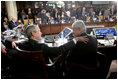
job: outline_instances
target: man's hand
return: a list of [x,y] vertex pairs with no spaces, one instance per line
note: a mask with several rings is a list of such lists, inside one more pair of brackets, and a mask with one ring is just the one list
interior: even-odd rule
[[56,34],[54,37],[55,39],[59,39],[59,38]]
[[80,37],[75,37],[75,40],[79,42],[84,42],[86,45],[87,43],[89,39],[88,40],[87,36],[82,36]]
[[16,48],[16,46],[15,42],[12,42],[12,48]]
[[22,25],[20,24],[16,27],[22,27]]

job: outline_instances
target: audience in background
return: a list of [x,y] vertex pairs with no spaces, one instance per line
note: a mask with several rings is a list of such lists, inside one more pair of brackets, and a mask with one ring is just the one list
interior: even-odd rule
[[[72,23],[77,20],[83,20],[84,22],[93,21],[93,22],[98,21],[115,21],[117,20],[116,16],[117,18],[117,11],[114,5],[110,5],[112,6],[107,8],[108,9],[102,8],[96,9],[93,7],[88,8],[84,7],[80,8],[82,7],[68,9],[67,11],[63,9],[59,8],[55,8],[53,9],[49,8],[48,10],[42,7],[37,10],[38,11],[33,11],[33,9],[32,8],[28,8],[26,13],[26,10],[22,9],[20,13],[20,10],[18,10],[18,19],[20,19],[24,25],[24,19],[33,19],[33,23],[36,23],[40,25],[41,24],[48,24],[63,23]],[[9,28],[11,29],[15,27],[16,25],[17,27],[17,21],[16,23],[17,19],[16,21],[14,17],[9,23],[7,18],[6,16],[2,14],[2,25],[5,20],[5,24],[9,25],[7,24],[9,24],[10,27]],[[92,17],[96,16],[95,17],[95,18]]]

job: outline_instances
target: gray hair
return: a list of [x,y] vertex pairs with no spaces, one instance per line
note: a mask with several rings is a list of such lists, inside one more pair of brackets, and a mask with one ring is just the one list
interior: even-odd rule
[[83,32],[86,32],[86,28],[84,22],[82,20],[78,20],[76,21],[72,24],[72,28],[76,28],[76,29],[80,27],[81,27]]
[[13,21],[17,19],[18,18],[14,17],[12,19]]
[[28,25],[25,30],[25,33],[28,38],[31,38],[32,34],[32,32],[36,32],[35,27],[38,25]]

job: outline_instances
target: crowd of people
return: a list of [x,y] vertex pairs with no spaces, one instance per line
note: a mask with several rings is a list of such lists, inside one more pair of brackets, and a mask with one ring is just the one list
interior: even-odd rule
[[[93,7],[89,8],[89,9],[85,7],[79,8],[81,7],[77,8],[73,8],[69,9],[66,11],[63,9],[57,8],[53,9],[49,9],[47,10],[44,8],[43,7],[39,9],[36,11],[34,11],[30,8],[29,7],[27,11],[26,12],[23,8],[21,11],[19,9],[18,14],[18,18],[17,18],[19,22],[24,24],[24,20],[26,19],[30,20],[28,19],[33,19],[33,23],[36,23],[40,25],[41,24],[48,24],[63,23],[72,23],[76,21],[77,20],[83,20],[84,22],[88,22],[92,21],[90,22],[101,21],[116,21],[117,19],[117,10],[115,6],[113,5],[111,6],[106,9],[102,8],[96,9]],[[6,28],[6,25],[10,24],[9,23],[9,21],[7,15],[5,16],[6,15],[2,15],[2,25],[4,25],[4,27],[2,29]],[[31,24],[29,21],[28,24]],[[11,28],[10,26],[9,28]]]

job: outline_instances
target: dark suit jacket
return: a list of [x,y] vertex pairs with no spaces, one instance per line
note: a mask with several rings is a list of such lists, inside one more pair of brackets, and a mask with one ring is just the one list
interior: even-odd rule
[[[59,13],[59,10],[56,14],[56,11],[54,11],[53,14],[54,20],[57,20],[58,16],[58,15],[62,15]],[[57,14],[57,16],[55,15]]]
[[5,39],[7,40],[1,40],[1,41],[4,45],[6,48],[7,49],[12,49],[12,41]]
[[83,33],[83,34],[80,35],[83,36],[87,36],[89,39],[87,43],[88,44],[86,44],[82,42],[77,42],[76,46],[73,48],[70,54],[69,58],[69,62],[70,64],[74,62],[80,64],[87,66],[91,66],[89,67],[93,66],[91,67],[96,66],[96,59],[97,45],[97,39],[96,38],[86,34],[87,33]]
[[[78,79],[87,79],[96,78],[95,72],[96,66],[96,62],[97,64],[96,59],[96,57],[97,53],[96,55],[97,49],[97,39],[93,37],[88,35],[85,33],[84,33],[79,36],[87,36],[89,39],[87,43],[88,44],[86,44],[82,42],[77,42],[76,46],[74,47],[73,48],[70,52],[70,53],[67,58],[66,61],[66,63],[65,63],[67,67],[65,68],[67,72],[65,73],[67,77],[67,78]],[[95,78],[94,76],[95,74]]]
[[73,10],[73,8],[70,12],[70,16],[72,17],[76,17],[76,10]]
[[42,13],[41,16],[42,23],[45,23],[46,25],[48,18],[49,17],[45,16],[47,15]]
[[69,42],[59,47],[49,47],[46,45],[42,43],[37,43],[39,42],[31,39],[30,39],[26,41],[18,44],[19,48],[25,50],[33,51],[38,50],[43,50],[43,54],[45,58],[45,59],[47,63],[47,57],[55,57],[61,54],[62,53],[63,53],[69,50],[69,49],[73,49],[71,48],[75,46],[75,43],[72,41]]
[[13,28],[18,26],[17,22],[14,23],[12,20],[9,22],[9,28],[12,29],[13,29]]

